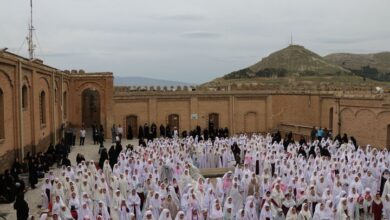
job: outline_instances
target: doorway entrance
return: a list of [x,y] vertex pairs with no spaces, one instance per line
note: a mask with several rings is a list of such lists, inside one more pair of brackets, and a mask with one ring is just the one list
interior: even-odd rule
[[100,118],[100,96],[99,92],[95,89],[87,89],[82,92],[82,122],[86,128],[91,127],[93,126],[91,125],[98,125],[98,127],[101,123]]
[[[137,116],[134,115],[130,115],[126,117],[126,135],[127,139],[133,139],[133,137],[138,137],[138,129]],[[132,130],[131,131],[131,132],[128,131]]]
[[170,114],[168,117],[168,124],[172,132],[175,128],[179,131],[180,130],[179,125],[179,115],[175,114]]
[[208,128],[211,133],[212,130],[219,129],[219,114],[217,113],[213,113],[209,114],[209,128]]

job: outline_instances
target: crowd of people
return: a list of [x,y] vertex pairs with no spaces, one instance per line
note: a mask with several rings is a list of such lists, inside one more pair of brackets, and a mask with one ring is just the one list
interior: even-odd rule
[[[208,140],[209,138],[213,140],[217,137],[221,138],[221,137],[225,138],[229,136],[229,132],[228,128],[216,128],[212,122],[210,122],[207,129],[202,130],[200,126],[197,126],[193,129],[189,131],[185,130],[180,133],[178,128],[174,126],[168,124],[164,126],[162,123],[158,129],[156,123],[151,123],[150,127],[148,123],[146,123],[142,126],[138,126],[138,134],[137,138],[140,140],[152,141],[154,139],[158,137],[170,138],[174,138],[192,136],[193,138],[197,137],[200,139]],[[116,141],[115,137],[119,136],[119,139],[122,139],[124,130],[121,125],[116,126],[115,123],[111,129],[112,142],[114,143]],[[129,141],[135,137],[131,125],[127,125],[127,129],[126,137]]]
[[[246,220],[297,219],[301,220],[350,219],[390,219],[390,155],[386,149],[377,149],[370,146],[361,147],[345,135],[343,137],[317,136],[312,140],[294,141],[288,133],[283,140],[278,132],[272,135],[237,135],[230,137],[216,137],[214,140],[190,136],[183,138],[174,138],[160,137],[146,143],[146,147],[130,146],[122,148],[120,141],[108,151],[102,150],[99,162],[80,160],[77,166],[63,166],[59,178],[49,174],[42,186],[42,207],[50,209],[54,219],[144,220],[197,219],[223,220],[242,219]],[[234,171],[227,172],[222,178],[210,179],[201,177],[198,168],[234,167]],[[44,214],[40,219],[46,219]]]

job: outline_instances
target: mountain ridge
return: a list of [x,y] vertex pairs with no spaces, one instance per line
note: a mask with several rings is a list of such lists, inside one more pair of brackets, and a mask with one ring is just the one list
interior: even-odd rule
[[305,88],[308,87],[313,88],[323,86],[330,88],[343,88],[343,85],[368,87],[377,85],[386,86],[390,86],[390,72],[381,72],[375,67],[380,67],[379,70],[390,68],[390,52],[383,52],[376,54],[370,56],[372,62],[364,63],[367,58],[363,57],[364,59],[358,60],[361,56],[350,55],[346,56],[351,60],[351,63],[356,63],[356,68],[346,65],[340,65],[342,55],[335,55],[321,56],[314,52],[299,45],[290,45],[282,49],[269,54],[256,63],[245,68],[230,73],[203,84],[202,87],[217,88],[227,87],[231,88],[246,89],[239,85],[251,84],[260,89],[272,88],[299,87]]

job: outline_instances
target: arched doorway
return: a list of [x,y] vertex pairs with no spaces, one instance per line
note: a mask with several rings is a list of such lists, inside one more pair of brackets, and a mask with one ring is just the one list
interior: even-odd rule
[[82,92],[82,123],[83,123],[85,127],[90,127],[95,124],[95,125],[99,125],[101,124],[100,117],[100,96],[99,92],[95,89],[87,89]]
[[250,133],[257,132],[257,114],[254,112],[248,112],[244,117],[244,130],[246,133]]
[[179,115],[177,114],[171,114],[169,115],[168,116],[168,124],[172,132],[175,128],[179,131],[180,131],[179,122]]
[[[133,115],[130,115],[126,117],[126,129],[125,127],[126,133],[126,138],[129,139],[133,139],[134,137],[138,137],[138,129],[137,116]],[[131,133],[130,134],[129,129],[131,129]]]
[[210,113],[209,116],[209,131],[217,129],[219,129],[219,114],[217,113]]

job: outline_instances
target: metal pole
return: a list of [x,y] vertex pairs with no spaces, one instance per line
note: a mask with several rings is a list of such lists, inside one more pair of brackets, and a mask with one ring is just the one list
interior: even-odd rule
[[32,59],[34,58],[34,52],[33,35],[33,29],[34,31],[33,24],[33,4],[32,0],[30,0],[30,17],[29,30],[29,34],[27,38],[28,42],[28,46],[29,58]]

